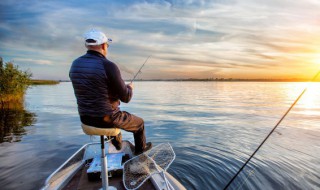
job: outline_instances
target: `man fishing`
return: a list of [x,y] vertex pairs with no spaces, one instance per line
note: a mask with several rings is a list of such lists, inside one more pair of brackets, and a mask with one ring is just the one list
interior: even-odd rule
[[[131,83],[126,85],[122,78],[118,66],[106,58],[108,52],[108,48],[112,40],[107,38],[105,34],[100,31],[92,29],[85,34],[85,45],[88,50],[86,54],[74,60],[70,69],[69,74],[77,101],[80,118],[81,122],[87,125],[102,128],[119,128],[133,133],[135,144],[135,155],[141,154],[143,152],[150,149],[153,146],[151,142],[146,143],[144,123],[143,119],[125,111],[121,111],[119,107],[120,102],[128,103],[131,99],[133,94],[133,84]],[[117,149],[121,149],[122,136],[120,132],[119,136],[113,138],[112,142]]]

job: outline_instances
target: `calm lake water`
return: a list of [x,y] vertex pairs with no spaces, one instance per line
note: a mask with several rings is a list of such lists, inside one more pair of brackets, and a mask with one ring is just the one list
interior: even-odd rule
[[[168,170],[174,176],[188,189],[222,189],[258,146],[305,87],[306,83],[248,82],[136,82],[134,96],[130,103],[121,105],[122,110],[126,110],[144,118],[146,126],[147,141],[151,141],[156,145],[163,142],[170,142],[176,154],[176,159]],[[90,137],[83,134],[78,116],[76,104],[71,83],[62,83],[54,86],[34,86],[27,91],[25,103],[25,108],[28,113],[34,115],[34,121],[33,125],[25,127],[22,133],[18,135],[16,142],[1,142],[0,147],[0,189],[6,190],[17,189],[32,190],[39,189],[49,175],[82,145],[91,141]],[[231,186],[230,189],[320,189],[320,83],[314,83],[290,113]],[[134,140],[130,133],[123,132],[123,139]]]

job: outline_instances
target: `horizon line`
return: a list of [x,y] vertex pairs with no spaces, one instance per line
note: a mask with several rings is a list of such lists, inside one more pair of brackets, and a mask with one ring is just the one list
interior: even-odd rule
[[[244,78],[182,78],[180,79],[137,79],[134,81],[214,81],[218,82],[220,81],[239,82],[283,82],[320,82],[320,79],[313,81],[307,79],[297,78],[287,78],[283,79],[275,78],[256,78],[252,79]],[[33,80],[42,80],[51,81],[68,82],[72,82],[68,79],[30,79]],[[124,79],[126,82],[133,80],[131,79]]]

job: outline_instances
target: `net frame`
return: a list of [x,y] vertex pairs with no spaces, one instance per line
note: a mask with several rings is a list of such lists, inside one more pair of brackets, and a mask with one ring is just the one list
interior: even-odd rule
[[139,155],[134,157],[127,161],[123,165],[123,183],[126,189],[130,190],[134,190],[140,188],[152,175],[157,174],[162,174],[163,178],[166,183],[167,189],[172,189],[172,186],[166,178],[165,173],[172,163],[176,157],[175,153],[172,147],[169,143],[161,143],[155,147]]

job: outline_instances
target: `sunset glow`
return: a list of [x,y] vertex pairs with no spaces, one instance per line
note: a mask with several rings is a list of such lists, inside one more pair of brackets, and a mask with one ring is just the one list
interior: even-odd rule
[[319,54],[314,58],[314,62],[316,65],[317,63],[320,68],[319,64],[320,66],[320,55]]

